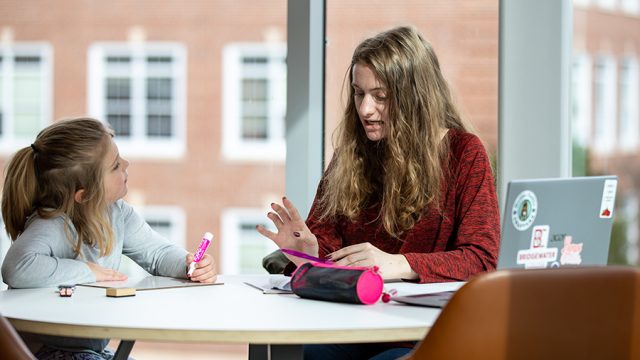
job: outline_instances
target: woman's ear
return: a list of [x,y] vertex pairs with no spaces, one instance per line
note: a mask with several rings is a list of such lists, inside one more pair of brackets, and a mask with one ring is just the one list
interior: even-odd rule
[[85,190],[83,189],[79,189],[81,190],[77,190],[74,195],[74,199],[77,203],[81,203],[83,202],[84,194]]

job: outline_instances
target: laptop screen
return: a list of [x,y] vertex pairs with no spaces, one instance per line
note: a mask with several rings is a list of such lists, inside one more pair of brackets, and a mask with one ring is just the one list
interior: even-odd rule
[[518,180],[509,182],[503,216],[502,229],[498,268],[551,268],[564,266],[603,265],[607,264],[613,218],[613,211],[618,178],[614,176],[599,176],[547,179]]

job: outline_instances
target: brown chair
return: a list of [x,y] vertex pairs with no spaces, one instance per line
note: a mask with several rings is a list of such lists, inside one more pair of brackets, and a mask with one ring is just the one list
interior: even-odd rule
[[510,359],[640,359],[640,269],[630,267],[613,266],[532,270],[504,270],[480,275],[472,279],[453,296],[424,339],[406,359],[423,360],[489,359],[493,360]]
[[0,359],[23,360],[36,360],[35,356],[32,354],[19,335],[10,323],[4,316],[0,316]]

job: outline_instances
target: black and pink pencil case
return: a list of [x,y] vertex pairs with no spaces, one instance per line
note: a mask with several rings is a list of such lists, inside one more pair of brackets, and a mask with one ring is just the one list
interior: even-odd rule
[[356,267],[338,266],[330,263],[308,262],[299,266],[292,275],[291,284],[292,291],[300,297],[320,300],[349,303],[364,304],[373,304],[379,300],[383,292],[384,282],[376,267]]

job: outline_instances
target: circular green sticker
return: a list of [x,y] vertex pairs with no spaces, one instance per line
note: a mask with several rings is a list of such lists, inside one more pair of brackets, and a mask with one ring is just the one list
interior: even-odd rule
[[529,228],[534,222],[537,212],[537,199],[534,193],[528,190],[523,191],[517,196],[513,206],[511,216],[513,225],[518,231],[523,231]]

